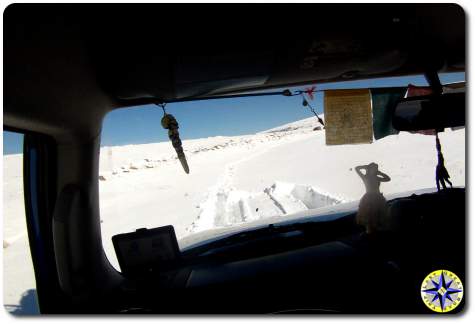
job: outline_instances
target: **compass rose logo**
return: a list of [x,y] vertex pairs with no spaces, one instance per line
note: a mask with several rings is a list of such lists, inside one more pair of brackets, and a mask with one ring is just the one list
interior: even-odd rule
[[461,303],[463,296],[463,286],[461,280],[453,273],[447,270],[438,270],[429,274],[424,280],[421,287],[421,296],[427,307],[436,312],[445,313],[454,309]]

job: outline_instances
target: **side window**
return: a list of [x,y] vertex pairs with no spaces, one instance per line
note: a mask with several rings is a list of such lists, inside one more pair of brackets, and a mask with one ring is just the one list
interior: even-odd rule
[[8,132],[3,131],[3,207],[2,211],[3,219],[3,288],[4,306],[9,313],[16,315],[31,315],[39,313],[36,291],[36,285],[27,232],[23,191],[23,135],[18,133]]

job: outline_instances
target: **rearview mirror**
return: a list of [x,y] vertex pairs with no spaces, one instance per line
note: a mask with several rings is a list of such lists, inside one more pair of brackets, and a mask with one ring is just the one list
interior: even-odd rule
[[431,129],[441,129],[451,127],[465,126],[465,93],[460,93],[448,93],[436,96],[426,96],[407,98],[399,102],[395,109],[392,122],[395,129],[401,131],[415,131]]

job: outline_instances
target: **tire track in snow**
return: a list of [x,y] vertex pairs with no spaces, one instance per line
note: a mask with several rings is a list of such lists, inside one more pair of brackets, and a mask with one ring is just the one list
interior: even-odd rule
[[[238,223],[247,221],[246,214],[249,214],[249,210],[240,196],[243,192],[237,190],[233,185],[234,171],[236,166],[241,163],[251,159],[267,151],[270,148],[265,148],[257,152],[246,156],[236,161],[229,163],[225,166],[223,174],[215,185],[209,189],[206,200],[199,206],[201,210],[200,214],[187,230],[191,232]],[[230,198],[237,201],[239,211],[233,210],[233,206],[229,206]]]
[[[292,184],[285,184],[281,183],[277,189],[276,184],[259,192],[252,192],[239,190],[234,187],[233,182],[236,167],[240,164],[255,158],[278,146],[290,141],[276,142],[261,148],[256,148],[257,151],[238,160],[227,164],[224,169],[223,175],[219,178],[216,184],[208,190],[207,198],[199,205],[200,213],[193,223],[186,230],[189,232],[197,232],[213,228],[226,227],[259,219],[272,216],[280,216],[303,210],[310,209],[316,204],[321,206],[339,203],[340,200],[329,195],[321,193],[316,188],[305,186],[296,186]],[[297,136],[290,139],[291,142],[299,140],[302,138]],[[282,187],[286,188],[282,193]]]
[[285,209],[282,205],[272,194],[270,188],[265,188],[264,191],[272,201],[275,205],[275,206],[281,210],[283,214],[285,214],[287,213]]

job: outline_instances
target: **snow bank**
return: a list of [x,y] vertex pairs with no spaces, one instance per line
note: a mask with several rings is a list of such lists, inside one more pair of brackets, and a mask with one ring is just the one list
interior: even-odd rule
[[226,227],[238,225],[244,223],[276,216],[282,216],[295,213],[301,211],[335,205],[341,202],[338,198],[334,197],[327,193],[321,192],[316,188],[311,186],[280,182],[277,182],[260,192],[253,192],[238,190],[233,187],[228,187],[223,183],[209,191],[207,199],[200,206],[201,212],[197,218],[187,230],[192,233],[198,232],[214,228]]

